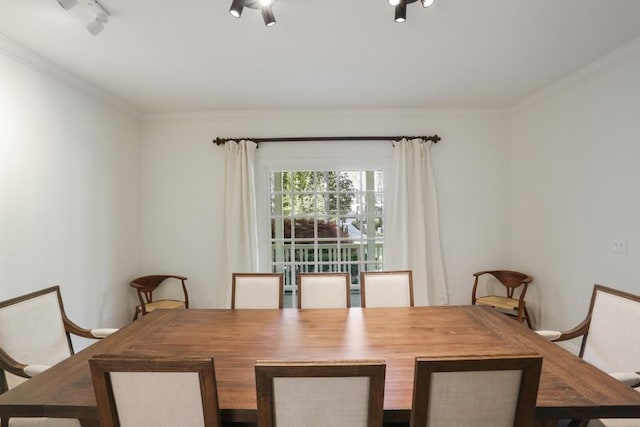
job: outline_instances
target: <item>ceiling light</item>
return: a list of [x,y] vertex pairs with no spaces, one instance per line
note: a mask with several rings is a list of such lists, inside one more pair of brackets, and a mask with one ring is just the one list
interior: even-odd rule
[[276,24],[276,21],[272,11],[271,7],[262,7],[262,10],[261,10],[264,22],[267,27],[268,27],[272,26]]
[[275,25],[276,21],[273,13],[272,6],[275,2],[275,0],[233,0],[229,11],[232,16],[239,18],[244,8],[247,7],[253,9],[260,9],[266,26],[269,27]]
[[406,21],[406,2],[403,0],[401,0],[399,4],[395,7],[395,22],[401,23]]
[[[395,21],[400,23],[406,21],[406,8],[407,4],[415,3],[418,0],[387,0],[389,4],[395,7]],[[423,7],[426,8],[432,6],[435,2],[435,0],[420,0]]]
[[58,0],[58,2],[62,8],[68,11],[69,10],[78,5],[78,0]]
[[244,0],[233,0],[229,13],[233,16],[237,18],[241,18],[240,17],[244,8]]
[[95,36],[102,32],[105,29],[104,24],[108,22],[108,15],[100,12],[96,15],[95,19],[89,22],[86,27],[91,34]]
[[92,7],[92,11],[95,15],[94,19],[89,22],[86,27],[91,34],[95,36],[101,33],[105,28],[104,24],[108,23],[109,14],[100,3],[96,0],[91,0],[88,4]]

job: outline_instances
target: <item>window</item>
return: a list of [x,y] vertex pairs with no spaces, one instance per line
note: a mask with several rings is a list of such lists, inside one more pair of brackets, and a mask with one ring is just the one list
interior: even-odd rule
[[360,271],[382,270],[383,256],[383,174],[381,170],[287,170],[270,172],[271,271],[284,273],[285,283],[285,307],[294,307],[296,299],[296,272],[349,272],[351,276],[352,306],[358,306],[360,299],[359,277]]

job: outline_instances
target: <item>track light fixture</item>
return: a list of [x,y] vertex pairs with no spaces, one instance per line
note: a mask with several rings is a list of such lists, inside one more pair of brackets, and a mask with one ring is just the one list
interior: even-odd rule
[[243,10],[246,7],[253,9],[260,9],[265,25],[268,27],[275,25],[276,21],[273,13],[272,6],[275,0],[232,0],[232,3],[229,12],[233,17],[240,18]]
[[91,9],[92,15],[96,16],[86,25],[87,30],[93,35],[96,36],[104,30],[105,28],[104,24],[107,23],[110,15],[102,5],[96,0],[90,0],[88,3]]
[[[387,0],[390,5],[395,7],[395,21],[400,23],[406,21],[406,8],[407,4],[413,3],[418,0]],[[420,0],[421,4],[425,8],[432,6],[435,2],[435,0]]]

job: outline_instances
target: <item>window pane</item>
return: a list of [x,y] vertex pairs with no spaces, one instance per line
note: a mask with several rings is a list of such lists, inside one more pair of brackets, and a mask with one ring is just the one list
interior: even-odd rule
[[383,225],[383,176],[381,171],[326,171],[279,171],[271,173],[271,210],[272,270],[285,273],[285,304],[290,307],[295,305],[295,281],[297,272],[350,272],[352,285],[352,306],[359,305],[359,275],[361,271],[382,269]]

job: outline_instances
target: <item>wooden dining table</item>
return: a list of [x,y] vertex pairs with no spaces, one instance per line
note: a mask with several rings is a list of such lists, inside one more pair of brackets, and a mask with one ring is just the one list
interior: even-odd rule
[[544,358],[537,400],[536,421],[539,426],[557,425],[557,419],[640,417],[640,394],[555,344],[544,339],[510,318],[486,306],[443,306],[439,307],[249,310],[199,309],[157,310],[124,327],[114,334],[88,347],[37,376],[0,396],[0,417],[41,416],[81,419],[82,425],[97,425],[97,409],[87,360],[97,354],[154,355],[198,355],[214,357],[220,410],[223,421],[245,423],[256,422],[256,399],[254,370],[255,360],[313,360],[382,359],[386,361],[386,375],[384,397],[384,418],[387,423],[409,422],[412,400],[413,375],[416,356],[512,355],[535,352]]

